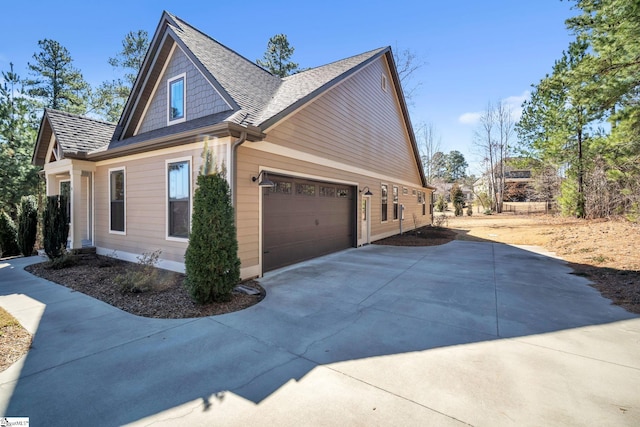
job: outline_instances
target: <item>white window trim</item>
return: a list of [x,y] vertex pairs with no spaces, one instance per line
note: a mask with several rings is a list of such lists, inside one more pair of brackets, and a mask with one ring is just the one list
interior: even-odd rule
[[[167,107],[166,111],[167,117],[167,126],[176,124],[181,123],[186,121],[187,112],[186,97],[187,90],[186,73],[181,73],[167,80]],[[180,118],[172,120],[170,116],[171,104],[171,84],[176,81],[182,79],[183,81],[183,116]]]
[[186,238],[171,236],[169,234],[169,187],[168,164],[188,161],[189,165],[189,215],[189,234],[191,233],[193,205],[194,186],[193,181],[193,167],[192,156],[187,156],[178,158],[170,159],[165,159],[165,190],[164,194],[165,202],[165,240],[179,242],[188,242],[190,238]]
[[[389,205],[388,201],[389,197],[389,186],[387,183],[383,182],[380,185],[381,194],[381,198],[380,200],[381,204],[380,205],[381,223],[384,224],[388,222],[388,205]],[[387,218],[386,220],[382,220],[382,187],[385,186],[387,187],[387,204],[386,202],[387,208],[386,210]]]
[[[126,170],[124,166],[121,167],[111,168],[108,169],[108,174],[109,188],[108,195],[109,217],[109,234],[126,235],[127,225],[126,215],[127,209],[127,181]],[[111,172],[123,171],[124,179],[124,231],[112,230],[111,219],[112,215],[111,214]]]
[[[397,206],[398,217],[396,218],[392,218],[392,221],[395,222],[399,221],[400,215],[401,217],[399,200],[400,198],[399,187],[393,184],[392,189],[392,217],[394,216],[396,211],[396,207],[394,206]],[[394,193],[394,188],[397,196],[397,200],[395,200]]]

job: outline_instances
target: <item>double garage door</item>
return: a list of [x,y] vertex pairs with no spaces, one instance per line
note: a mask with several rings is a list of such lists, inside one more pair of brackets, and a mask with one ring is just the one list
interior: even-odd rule
[[354,235],[355,225],[354,206],[355,188],[350,186],[274,175],[269,174],[269,179],[275,183],[275,188],[263,188],[263,272],[270,271],[291,264],[354,246]]

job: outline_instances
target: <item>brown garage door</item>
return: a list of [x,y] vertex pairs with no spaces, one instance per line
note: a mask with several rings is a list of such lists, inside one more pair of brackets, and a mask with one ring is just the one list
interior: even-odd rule
[[352,247],[354,243],[354,188],[349,186],[313,181],[269,174],[269,178],[275,183],[276,187],[263,189],[263,272],[268,271],[301,261],[347,248]]

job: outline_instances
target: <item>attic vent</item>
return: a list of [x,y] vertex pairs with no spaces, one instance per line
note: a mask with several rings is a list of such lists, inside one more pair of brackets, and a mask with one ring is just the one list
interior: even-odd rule
[[381,84],[382,90],[387,91],[387,79],[385,75],[382,75],[381,78]]

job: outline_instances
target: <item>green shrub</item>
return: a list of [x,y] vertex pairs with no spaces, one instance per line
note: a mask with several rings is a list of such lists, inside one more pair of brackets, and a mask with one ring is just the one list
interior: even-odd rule
[[443,195],[438,195],[438,197],[435,204],[435,208],[437,212],[444,212],[447,208],[447,203]]
[[47,264],[46,268],[57,270],[66,268],[75,265],[77,261],[76,257],[70,253],[65,250],[67,249],[62,249],[59,257],[51,259],[49,263]]
[[119,275],[114,278],[115,283],[119,285],[121,293],[140,293],[152,290],[159,290],[164,287],[158,270],[156,266],[162,250],[157,250],[150,253],[144,253],[138,257],[138,265],[128,271],[124,274]]
[[193,205],[192,226],[188,247],[185,254],[185,265],[186,275],[185,284],[196,302],[203,304],[215,301],[230,301],[232,289],[240,282],[240,262],[237,254],[238,248],[233,208],[231,204],[229,186],[223,174],[217,170],[210,174],[199,174],[197,181],[198,186],[195,192]]
[[19,254],[19,249],[16,240],[17,236],[17,232],[15,224],[11,217],[3,210],[0,213],[0,257],[12,256]]
[[472,204],[469,204],[467,208],[467,216],[472,216],[473,214],[473,209]]
[[38,212],[36,198],[33,196],[22,196],[18,211],[18,226],[17,241],[20,251],[24,256],[28,256],[32,255],[35,244],[37,232]]
[[462,216],[463,212],[464,199],[464,195],[460,186],[456,183],[451,187],[450,193],[451,199],[454,205],[454,212],[455,216]]
[[67,200],[65,196],[47,196],[47,205],[43,215],[44,248],[47,255],[51,260],[59,258],[63,255],[66,248],[67,240],[69,229],[69,218],[67,210]]

